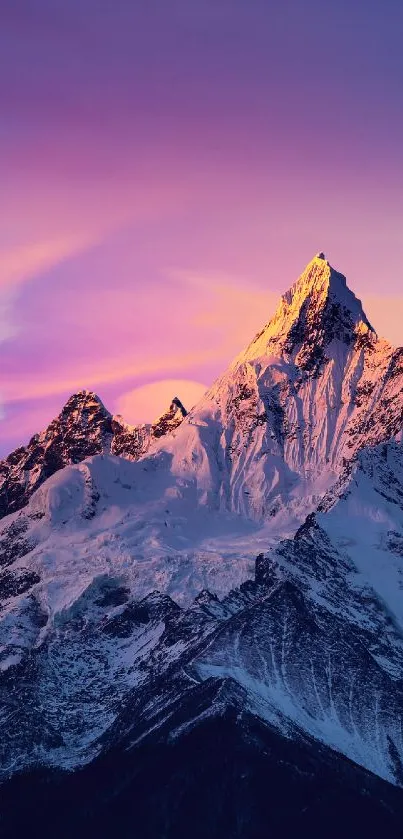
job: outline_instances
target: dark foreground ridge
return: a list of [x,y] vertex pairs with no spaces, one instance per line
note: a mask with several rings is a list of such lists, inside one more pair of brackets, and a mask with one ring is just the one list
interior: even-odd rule
[[18,839],[32,834],[32,826],[37,824],[42,839],[62,839],[117,836],[121,839],[258,839],[286,839],[294,836],[321,839],[332,837],[374,836],[402,837],[403,797],[401,792],[306,737],[301,736],[298,742],[284,738],[243,709],[241,691],[232,680],[211,680],[196,686],[176,708],[168,723],[133,748],[129,744],[135,732],[120,745],[82,770],[72,774],[57,772],[37,772],[16,777],[3,789],[1,826],[3,839]]

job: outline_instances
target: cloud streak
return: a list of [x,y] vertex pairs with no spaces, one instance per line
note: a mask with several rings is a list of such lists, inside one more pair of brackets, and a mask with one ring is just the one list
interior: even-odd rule
[[117,412],[121,414],[125,420],[131,424],[149,423],[155,420],[167,410],[173,398],[177,395],[188,412],[201,399],[208,387],[204,384],[186,379],[165,379],[151,383],[122,394],[117,401]]
[[49,270],[62,261],[76,255],[81,251],[88,247],[91,242],[88,237],[78,236],[67,236],[53,240],[41,241],[23,245],[12,249],[0,249],[0,289],[18,286],[40,274]]
[[34,382],[30,377],[22,378],[14,382],[11,378],[3,377],[2,387],[8,402],[24,402],[31,399],[39,399],[50,396],[69,393],[82,388],[92,388],[112,383],[118,384],[130,378],[148,376],[164,373],[170,373],[191,368],[197,364],[201,364],[207,361],[216,360],[219,356],[216,349],[212,349],[196,353],[169,355],[165,357],[157,357],[141,363],[127,361],[125,357],[115,359],[111,362],[104,362],[97,367],[96,365],[81,368],[76,366],[69,377],[46,378],[39,375]]
[[[35,369],[34,375],[29,371],[17,370],[3,371],[0,380],[7,400],[14,402],[60,394],[82,387],[97,387],[112,383],[119,383],[131,378],[153,377],[158,374],[170,374],[189,370],[215,362],[225,364],[246,343],[251,339],[261,324],[262,312],[267,320],[277,300],[278,294],[264,292],[250,285],[242,289],[239,278],[234,282],[229,276],[201,274],[179,270],[171,272],[166,295],[159,291],[164,299],[160,308],[164,329],[160,334],[156,323],[154,339],[150,333],[155,316],[155,291],[153,287],[139,295],[136,289],[115,293],[110,289],[100,289],[97,294],[82,292],[79,308],[75,306],[76,294],[58,292],[56,297],[64,308],[68,326],[68,335],[74,335],[74,344],[65,358],[48,359],[47,369]],[[174,352],[166,350],[167,331],[175,332],[176,339],[169,342]],[[175,310],[170,312],[173,282],[177,285]],[[169,312],[169,323],[165,318],[165,311]],[[52,328],[48,317],[50,334]],[[125,349],[125,339],[129,346]],[[80,335],[83,343],[80,347]]]

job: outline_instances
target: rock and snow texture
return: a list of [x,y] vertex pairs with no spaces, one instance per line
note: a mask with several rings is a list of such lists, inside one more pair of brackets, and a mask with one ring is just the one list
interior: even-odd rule
[[93,759],[129,724],[121,709],[131,699],[150,730],[157,725],[153,711],[164,718],[166,698],[180,704],[194,687],[211,677],[237,684],[247,710],[289,738],[309,736],[394,784],[403,785],[403,604],[403,450],[401,440],[403,409],[403,350],[395,350],[376,335],[344,278],[319,253],[281,301],[275,316],[187,416],[178,398],[154,425],[134,429],[108,414],[94,394],[78,394],[51,427],[1,464],[11,512],[0,524],[0,693],[2,700],[2,764],[5,774],[37,763],[73,767]]
[[87,391],[81,391],[70,398],[59,415],[44,432],[34,435],[27,446],[18,448],[0,463],[0,515],[3,516],[25,506],[33,492],[50,476],[68,464],[79,462],[92,455],[102,453],[110,448],[112,436],[111,416],[94,393]]
[[178,397],[174,398],[167,412],[151,425],[130,426],[119,415],[113,416],[108,412],[97,395],[89,391],[82,391],[72,395],[57,418],[53,420],[44,432],[34,435],[27,446],[18,448],[4,460],[0,461],[0,518],[25,506],[34,491],[49,477],[67,465],[78,463],[93,455],[109,453],[135,460],[146,453],[152,441],[175,429],[186,415],[186,411]]
[[164,436],[168,433],[174,431],[181,423],[187,412],[182,403],[176,395],[170,404],[169,409],[156,420],[152,425],[151,431],[154,438],[159,438]]
[[344,277],[332,269],[325,259],[316,256],[293,287],[283,297],[274,317],[215,384],[187,418],[169,449],[173,458],[173,468],[181,475],[194,476],[200,493],[213,504],[259,521],[276,516],[290,516],[292,510],[299,521],[316,506],[322,495],[336,480],[345,460],[351,460],[361,448],[401,434],[403,419],[403,350],[395,350],[375,333],[364,314],[361,304],[348,288]]

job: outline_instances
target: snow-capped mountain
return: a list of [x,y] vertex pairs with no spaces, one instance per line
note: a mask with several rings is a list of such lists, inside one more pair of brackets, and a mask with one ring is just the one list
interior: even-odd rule
[[[168,766],[173,754],[182,755],[174,771],[186,773],[190,742],[199,743],[205,767],[209,764],[199,738],[208,737],[212,752],[219,719],[242,757],[239,779],[250,773],[250,747],[264,774],[287,764],[286,781],[300,795],[307,774],[313,779],[310,835],[323,836],[331,805],[323,810],[322,771],[346,808],[361,814],[361,794],[379,826],[392,832],[403,813],[402,793],[393,790],[403,786],[403,447],[403,350],[395,350],[376,334],[343,277],[319,253],[282,300],[273,318],[188,415],[177,398],[155,425],[133,429],[108,414],[94,394],[77,394],[69,408],[67,429],[63,413],[48,430],[6,461],[17,486],[28,485],[0,524],[0,690],[3,726],[1,767],[4,779],[23,771],[40,801],[42,782],[34,774],[41,766],[48,795],[53,771],[58,770],[54,799],[73,783],[62,772],[75,770],[89,800],[76,817],[97,825],[95,786],[106,771],[121,772],[140,810],[148,794],[135,791],[160,760]],[[213,836],[261,836],[260,832],[224,832],[217,804],[212,825],[200,820]],[[165,817],[166,836],[187,835],[191,826],[182,805],[183,834]],[[56,447],[60,459],[46,480],[47,449]],[[228,766],[220,766],[219,777],[205,784],[229,785]],[[152,806],[166,813],[162,790],[157,791]],[[65,836],[56,805],[53,831]],[[128,804],[119,782],[116,800]],[[160,826],[139,836],[161,836]],[[387,801],[385,813],[375,809],[381,800]],[[74,816],[67,829],[78,831]]]
[[152,440],[160,438],[177,427],[187,412],[178,397],[174,398],[167,411],[151,425],[129,426],[120,415],[112,416],[106,409],[97,395],[89,391],[82,391],[73,395],[67,402],[58,417],[51,422],[44,432],[34,435],[27,446],[18,448],[4,460],[0,461],[0,518],[25,506],[33,493],[46,479],[65,466],[81,462],[92,455],[110,453],[134,460],[145,454]]
[[211,503],[257,520],[284,515],[288,518],[293,510],[298,520],[316,506],[324,492],[334,483],[345,461],[350,461],[359,449],[396,436],[400,438],[403,421],[403,349],[394,350],[385,340],[379,339],[369,323],[358,300],[348,288],[344,277],[333,269],[321,254],[313,259],[294,286],[284,295],[273,318],[207,393],[185,423],[180,436],[169,448],[177,475],[192,475],[201,493],[208,496]]

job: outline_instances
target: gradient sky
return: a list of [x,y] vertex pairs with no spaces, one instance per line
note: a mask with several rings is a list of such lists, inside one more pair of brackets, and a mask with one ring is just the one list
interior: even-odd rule
[[113,412],[124,408],[128,421],[153,419],[167,393],[166,380],[183,383],[182,400],[207,386],[270,316],[277,300],[318,250],[324,250],[333,265],[344,272],[378,331],[397,345],[403,342],[403,166],[403,5],[401,0],[277,0],[0,0],[0,452],[6,453],[46,425],[73,391],[84,387],[96,390]]

